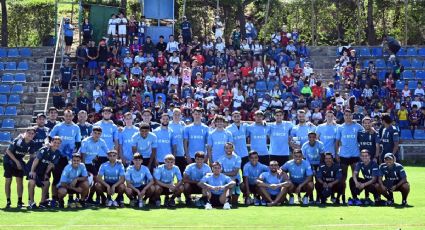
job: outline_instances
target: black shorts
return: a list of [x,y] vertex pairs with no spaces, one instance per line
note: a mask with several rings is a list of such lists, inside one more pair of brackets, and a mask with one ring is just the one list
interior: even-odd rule
[[211,194],[210,203],[213,207],[216,207],[224,205],[220,202],[220,196],[222,195]]
[[[145,185],[141,185],[143,186],[135,187],[135,188],[140,191],[141,191],[147,186]],[[133,196],[137,196],[137,193],[136,192],[132,190],[132,194]]]
[[93,174],[93,176],[97,176],[98,174],[98,167],[96,165],[92,164],[85,164],[85,165],[87,172]]
[[185,157],[183,156],[179,156],[175,157],[175,165],[179,168],[181,173],[183,173],[187,165],[187,162]]
[[243,172],[243,166],[244,168],[245,164],[249,162],[249,157],[247,156],[243,157],[241,159],[241,169]]
[[259,162],[268,166],[270,162],[270,156],[268,155],[260,155],[259,158]]
[[62,89],[67,90],[69,89],[69,82],[66,82],[62,81],[61,83]]
[[[296,188],[302,183],[298,183],[292,182],[294,186],[294,188]],[[300,193],[301,192],[306,192],[305,187],[307,184],[305,184],[301,189]]]
[[[4,170],[4,177],[6,178],[10,178],[14,177],[23,178],[24,176],[24,170],[21,170],[17,169],[16,165],[13,161],[12,163],[8,162],[4,162],[3,164]],[[24,162],[22,162],[22,168],[24,168]]]
[[68,161],[67,157],[65,157],[61,156],[58,162],[55,166],[53,172],[53,184],[56,185],[59,183],[63,169],[68,165]]
[[283,166],[285,162],[286,163],[289,159],[289,155],[287,156],[286,156],[270,155],[270,161],[272,161],[273,160],[278,162],[279,166]]
[[101,156],[102,157],[97,157],[96,164],[95,164],[98,170],[100,168],[100,164],[101,165],[109,160],[108,159],[107,157]]
[[44,186],[44,182],[48,182],[48,180],[44,180],[44,174],[37,174],[35,180],[30,176],[28,176],[28,180],[33,180],[35,181],[35,185],[38,187],[42,187]]
[[200,187],[196,184],[190,184],[191,194],[202,194],[202,188]]
[[253,185],[249,184],[249,187],[250,193],[255,194],[257,194],[257,190],[258,186],[257,185]]
[[71,46],[73,42],[73,37],[71,36],[66,36],[64,37],[66,46]]
[[345,165],[348,166],[356,163],[360,161],[360,158],[358,157],[347,157],[349,158],[344,157],[340,157],[340,163],[341,165]]

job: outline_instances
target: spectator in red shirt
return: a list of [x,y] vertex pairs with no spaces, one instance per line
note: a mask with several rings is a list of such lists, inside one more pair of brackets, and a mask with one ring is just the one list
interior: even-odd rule
[[297,62],[293,70],[293,75],[294,77],[298,77],[303,75],[303,68],[301,68],[298,62]]
[[229,109],[231,107],[232,101],[232,96],[228,89],[226,88],[225,88],[220,98],[220,109],[223,110],[226,108]]
[[314,86],[312,86],[312,91],[313,97],[317,97],[321,99],[323,98],[323,87],[321,86],[321,82],[319,79],[319,82],[318,80]]
[[285,86],[287,91],[291,91],[294,84],[294,78],[289,71],[287,71],[285,76],[282,78],[282,82],[284,86]]

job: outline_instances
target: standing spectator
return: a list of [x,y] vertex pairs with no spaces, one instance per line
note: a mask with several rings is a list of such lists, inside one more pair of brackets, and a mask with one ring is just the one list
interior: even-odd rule
[[138,23],[137,29],[138,33],[137,35],[138,37],[138,45],[141,45],[145,43],[145,26],[146,28],[145,16],[141,16],[141,20]]
[[183,37],[184,44],[187,44],[191,42],[192,40],[192,30],[191,23],[188,21],[186,16],[183,16],[183,21],[180,26],[181,33]]
[[64,91],[63,90],[59,83],[59,79],[55,79],[54,82],[54,84],[51,90],[53,99],[53,106],[60,109],[64,106],[64,102],[63,95]]
[[85,18],[83,25],[82,23],[81,29],[83,37],[83,43],[87,43],[92,39],[93,31],[93,26],[89,23],[89,19],[87,18]]
[[241,40],[241,36],[240,27],[238,24],[235,29],[232,33],[231,37],[232,45],[234,49],[235,50],[239,50],[240,48]]
[[119,42],[120,42],[122,46],[126,46],[127,44],[126,38],[127,34],[127,24],[128,22],[123,13],[120,13],[117,21],[118,26],[118,30]]
[[107,33],[109,37],[115,40],[116,40],[117,30],[118,19],[117,19],[115,14],[112,14],[111,17],[108,22],[108,31]]
[[252,18],[250,17],[248,17],[246,22],[245,24],[246,38],[248,42],[249,45],[251,45],[254,38],[255,40],[257,36],[257,31],[253,23],[252,22]]
[[69,84],[72,79],[73,72],[73,68],[69,65],[69,59],[65,59],[64,66],[62,66],[60,70],[61,74],[61,81],[62,89],[64,89],[65,93],[67,93],[69,88]]
[[133,40],[134,41],[137,34],[137,30],[138,22],[136,20],[134,15],[132,15],[131,14],[130,19],[128,22],[128,32],[127,30],[128,36],[129,44],[133,44]]
[[76,52],[76,56],[77,60],[76,59],[77,67],[77,71],[78,79],[83,79],[84,75],[85,75],[87,59],[88,52],[87,48],[86,43],[83,42],[80,46],[79,45]]
[[70,54],[71,48],[73,41],[73,33],[74,29],[73,25],[70,24],[70,19],[68,18],[65,19],[64,30],[65,48],[64,53],[69,56]]
[[216,41],[218,38],[222,38],[224,33],[224,26],[222,22],[220,21],[220,17],[217,15],[215,18],[214,29],[215,37]]

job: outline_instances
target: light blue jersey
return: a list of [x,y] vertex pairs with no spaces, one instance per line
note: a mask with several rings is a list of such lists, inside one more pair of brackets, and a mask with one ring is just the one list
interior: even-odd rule
[[133,146],[132,138],[135,134],[139,133],[139,129],[135,126],[127,127],[127,126],[123,128],[123,129],[119,134],[119,143],[122,147],[122,152],[123,156],[126,161],[130,161],[133,159],[132,144]]
[[287,162],[281,167],[282,171],[289,173],[290,180],[294,183],[299,184],[303,183],[307,177],[312,176],[313,172],[310,164],[307,160],[303,160],[302,159],[301,164],[297,164],[296,165],[295,160],[291,160]]
[[301,125],[297,125],[292,128],[291,135],[294,139],[299,141],[300,143],[300,148],[305,143],[308,141],[308,134],[309,132],[313,132],[316,130],[316,126],[313,124],[309,122],[305,124],[300,126]]
[[255,166],[250,163],[252,162],[248,162],[244,165],[243,170],[243,177],[247,177],[249,185],[255,185],[258,178],[263,172],[268,172],[270,168],[265,165],[258,162]]
[[199,182],[207,173],[211,173],[211,168],[206,164],[204,162],[201,168],[198,167],[196,163],[190,163],[186,168],[184,172],[189,178],[191,180]]
[[138,133],[134,134],[132,138],[132,146],[137,148],[137,152],[139,152],[142,156],[144,158],[150,158],[152,153],[152,149],[155,148],[157,148],[157,139],[156,135],[150,132],[147,136],[148,137],[144,138]]
[[[231,182],[232,181],[231,178],[221,173],[217,176],[213,176],[215,175],[211,173],[204,176],[201,180],[201,182],[211,186],[223,186]],[[224,190],[224,189],[222,190],[210,190],[211,193],[215,195],[219,195],[223,194]]]
[[229,131],[225,130],[220,130],[216,129],[210,133],[208,137],[208,143],[207,143],[212,149],[212,162],[216,161],[225,155],[225,144],[228,142],[233,142],[233,138],[231,133]]
[[175,141],[176,149],[176,156],[181,157],[185,156],[184,155],[184,145],[183,140],[185,125],[183,121],[182,121],[178,123],[174,123],[172,120],[169,124],[169,128],[173,131],[173,136]]
[[125,179],[126,181],[131,183],[135,188],[140,187],[143,185],[145,185],[151,181],[152,181],[153,178],[149,170],[146,166],[142,165],[138,171],[134,165],[128,167],[126,172],[125,173]]
[[[270,172],[263,172],[259,177],[260,180],[269,185],[274,184],[279,184],[284,182],[284,181],[283,177],[278,177],[280,176],[276,173],[274,174]],[[266,188],[266,191],[271,195],[275,196],[279,194],[280,192],[280,188],[273,189],[269,188]]]
[[205,152],[205,144],[207,143],[208,137],[208,130],[209,130],[207,126],[203,124],[191,124],[187,126],[186,126],[184,130],[184,140],[188,140],[188,154],[189,154],[191,158],[195,158],[195,154],[197,151],[201,151]]
[[288,156],[290,155],[289,146],[289,136],[293,126],[292,122],[284,121],[283,122],[279,124],[275,122],[267,125],[271,128],[269,129],[270,145],[270,152],[269,150],[270,155],[284,156]]
[[173,146],[175,141],[173,132],[170,128],[166,128],[158,127],[153,132],[157,137],[157,160],[159,163],[163,163],[164,159],[167,154],[172,154],[173,152]]
[[303,154],[308,161],[309,161],[311,165],[319,165],[320,163],[321,157],[325,152],[323,143],[320,141],[315,141],[315,142],[312,147],[309,142],[304,143],[304,144],[301,149]]
[[250,137],[250,141],[251,151],[255,151],[261,156],[268,155],[267,140],[267,136],[269,132],[269,126],[263,125],[251,124],[248,128],[248,136]]
[[59,183],[55,186],[60,187],[60,186],[62,183],[69,184],[76,178],[81,177],[87,177],[88,175],[85,165],[82,163],[79,164],[77,168],[73,168],[71,163],[67,165],[62,172],[61,177]]
[[[236,170],[238,170],[238,172],[241,167],[241,159],[239,156],[234,153],[231,156],[225,155],[219,158],[218,161],[222,166],[222,172],[226,173],[229,172]],[[230,178],[233,180],[238,180],[240,183],[241,181],[240,174],[238,173],[236,174],[237,175]]]
[[228,131],[232,134],[234,146],[234,150],[236,154],[242,158],[248,156],[248,149],[246,140],[247,134],[247,124],[243,123],[241,123],[239,127],[234,123],[230,125],[225,129]]
[[325,123],[326,124],[322,124],[317,127],[316,132],[319,138],[318,138],[324,145],[325,152],[329,152],[333,154],[334,157],[335,155],[335,151],[336,137],[338,125],[334,124],[330,125]]
[[352,157],[359,157],[360,155],[359,144],[357,140],[357,133],[362,130],[363,130],[363,127],[359,124],[354,122],[354,123],[349,124],[345,124],[345,123],[339,126],[337,130],[337,140],[341,141],[340,142],[339,154],[340,156],[341,157],[347,158]]
[[111,121],[107,121],[101,120],[94,124],[93,127],[98,126],[102,128],[102,133],[101,137],[106,143],[109,150],[113,150],[113,149],[118,146],[115,146],[114,141],[118,140],[118,129],[116,125]]
[[101,176],[103,176],[103,180],[107,183],[112,184],[114,184],[119,181],[120,177],[124,177],[125,175],[125,170],[123,164],[120,162],[116,162],[113,166],[109,161],[104,163],[100,166],[98,175]]
[[97,157],[95,156],[103,157],[107,157],[108,149],[105,142],[102,138],[98,138],[100,139],[96,141],[94,141],[93,137],[88,137],[83,140],[81,145],[80,152],[83,155],[85,164],[93,164],[93,160]]
[[67,157],[70,159],[72,158],[72,155],[76,147],[75,144],[77,142],[81,142],[81,133],[80,129],[77,124],[72,123],[68,124],[64,122],[63,122],[54,126],[49,135],[52,139],[55,135],[61,137],[62,142],[59,148],[60,151],[62,156]]
[[182,180],[182,176],[180,171],[178,167],[175,164],[171,169],[167,169],[165,164],[158,166],[154,171],[154,178],[159,181],[166,184],[171,184],[174,180],[175,177],[178,180],[176,181],[180,181]]

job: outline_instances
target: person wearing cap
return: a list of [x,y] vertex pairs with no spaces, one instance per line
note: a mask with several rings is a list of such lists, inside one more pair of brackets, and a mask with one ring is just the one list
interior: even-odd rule
[[240,157],[241,157],[241,166],[243,167],[249,160],[248,154],[247,139],[247,130],[248,124],[246,123],[241,122],[241,113],[238,111],[234,111],[232,114],[232,119],[233,123],[226,127],[226,130],[230,132],[233,138],[234,150],[235,153]]
[[157,150],[157,155],[156,153],[158,163],[164,163],[164,159],[166,155],[171,153],[175,155],[176,146],[175,145],[175,140],[173,131],[169,128],[169,117],[167,113],[162,113],[160,119],[161,126],[155,129],[153,132],[157,137],[157,141],[158,145]]
[[125,112],[124,117],[125,127],[119,132],[118,136],[119,136],[118,140],[119,144],[119,152],[120,158],[125,166],[130,165],[133,158],[132,144],[132,137],[139,132],[139,129],[134,125],[133,124],[134,119],[132,114],[130,113],[132,112]]
[[[179,169],[175,164],[175,158],[172,154],[168,154],[164,158],[165,163],[157,167],[154,171],[153,175],[155,182],[155,191],[154,195],[152,199],[155,200],[156,207],[159,207],[161,203],[160,195],[165,195],[164,206],[175,207],[175,198],[180,196],[184,189],[183,184],[183,180],[182,175]],[[175,184],[175,178],[178,181]],[[170,193],[173,196],[169,197]]]
[[306,115],[306,111],[304,110],[298,110],[297,112],[297,116],[298,124],[293,127],[290,134],[292,139],[291,142],[292,148],[301,148],[308,140],[308,133],[316,130],[316,126],[312,123],[307,120]]
[[[357,163],[352,177],[350,178],[349,182],[350,190],[353,197],[348,200],[348,205],[362,205],[362,204],[368,205],[373,204],[368,195],[370,193],[374,194],[375,204],[379,203],[379,197],[377,192],[379,171],[379,166],[377,162],[371,156],[370,152],[366,149],[362,149],[360,157],[361,161]],[[358,197],[363,190],[365,190],[365,200],[363,204],[360,200],[359,201]],[[361,171],[362,177],[359,176]]]
[[64,51],[65,55],[70,55],[71,48],[73,41],[74,28],[72,24],[71,25],[70,20],[69,18],[65,18],[65,22],[63,26],[64,30],[65,50],[64,48]]
[[257,180],[257,186],[259,192],[263,198],[262,202],[261,200],[262,205],[273,206],[281,205],[280,204],[286,196],[288,190],[291,185],[291,182],[285,181],[283,177],[279,175],[278,171],[279,167],[279,162],[272,160],[269,164],[269,170],[265,172],[261,173]]
[[[188,125],[184,128],[184,148],[186,160],[188,164],[192,163],[194,161],[195,153],[199,151],[205,152],[206,145],[208,140],[209,127],[202,123],[201,118],[202,120],[203,109],[198,107],[197,107],[192,110],[193,122],[192,124]],[[205,159],[208,160],[208,158]]]
[[336,145],[337,153],[335,157],[336,159],[341,165],[343,177],[342,180],[344,191],[342,198],[342,201],[345,205],[345,191],[347,175],[348,167],[350,166],[353,173],[356,163],[360,160],[359,158],[360,154],[359,143],[357,139],[357,133],[363,130],[363,127],[359,124],[353,121],[352,113],[350,109],[344,109],[344,123],[337,128]]
[[233,142],[233,138],[231,133],[223,128],[225,128],[224,124],[225,120],[225,118],[221,115],[216,115],[214,119],[214,124],[216,128],[208,135],[207,147],[208,151],[208,158],[210,163],[214,162],[221,158],[221,157],[225,155],[225,144],[228,142]]
[[51,187],[56,187],[58,191],[58,199],[60,208],[64,208],[64,202],[63,198],[68,194],[76,194],[74,193],[80,194],[80,202],[76,203],[72,202],[73,201],[68,202],[68,207],[85,207],[85,200],[89,191],[88,174],[85,165],[81,162],[82,160],[81,155],[77,153],[73,153],[71,158],[71,162],[64,168],[60,178],[59,182]]
[[184,44],[187,44],[191,42],[192,40],[192,30],[191,23],[188,21],[186,16],[183,16],[183,20],[181,24],[180,25],[180,33],[182,34],[183,38]]
[[126,184],[126,188],[125,192],[130,200],[130,206],[135,206],[137,202],[139,208],[144,207],[144,200],[150,199],[155,191],[154,182],[152,175],[149,170],[146,166],[142,165],[143,159],[142,155],[139,153],[135,153],[132,158],[133,165],[130,165],[127,169],[125,174]]
[[325,116],[325,123],[318,125],[316,131],[318,141],[319,140],[323,143],[324,147],[324,151],[332,153],[335,158],[336,149],[335,147],[336,141],[337,125],[335,121],[335,116],[333,111],[331,110],[327,110]]
[[270,147],[269,152],[270,156],[270,160],[275,160],[281,165],[282,165],[289,160],[290,150],[289,151],[290,134],[293,127],[292,123],[288,121],[283,121],[284,115],[282,109],[277,109],[274,114],[275,122],[269,123],[266,125],[269,127]]
[[157,157],[156,159],[157,151],[157,137],[154,133],[150,132],[150,128],[149,124],[141,122],[139,129],[139,133],[135,133],[132,138],[132,149],[133,153],[139,152],[137,153],[139,153],[143,156],[144,160],[143,164],[149,168],[151,170],[157,166]]
[[373,129],[372,126],[372,119],[369,117],[364,117],[362,121],[363,126],[364,130],[358,132],[357,135],[357,142],[358,140],[360,150],[367,149],[370,155],[372,161],[379,162],[378,158],[379,158],[378,154],[380,153],[380,143],[379,136],[378,132]]
[[397,191],[401,192],[402,197],[402,201],[401,205],[406,206],[407,204],[407,198],[410,191],[410,185],[407,180],[407,176],[404,167],[400,164],[396,162],[396,158],[393,153],[389,152],[384,155],[384,162],[379,167],[380,174],[378,178],[378,190],[379,194],[383,195],[387,200],[387,205],[391,205],[394,204],[394,200],[393,193]]
[[[99,171],[97,177],[95,185],[96,192],[103,195],[106,191],[107,195],[107,199],[106,202],[102,202],[108,207],[114,206],[115,207],[124,207],[123,193],[124,193],[126,188],[124,184],[125,180],[125,170],[123,165],[121,161],[117,161],[118,156],[118,152],[115,150],[110,150],[108,153],[108,161],[100,165]],[[117,192],[117,196],[115,200],[112,199],[112,196]]]
[[398,159],[399,151],[400,135],[398,130],[394,125],[393,127],[393,123],[392,119],[389,114],[384,114],[381,119],[383,125],[379,130],[378,134],[379,132],[380,143],[382,146],[382,153],[379,158],[380,163],[384,162],[384,154],[387,153],[393,153],[393,156],[394,154],[396,160]]
[[[316,181],[315,186],[317,194],[317,199],[322,205],[326,204],[327,197],[331,197],[332,202],[339,205],[339,200],[342,193],[342,185],[341,181],[342,177],[342,172],[341,168],[338,164],[334,163],[333,154],[327,151],[324,155],[324,162],[317,168],[316,177]],[[338,195],[335,197],[335,193]]]
[[[68,164],[68,160],[72,158],[72,154],[78,150],[81,144],[81,132],[79,127],[73,121],[74,115],[73,111],[68,109],[64,111],[64,122],[58,124],[53,127],[49,135],[51,139],[57,136],[61,137],[62,141],[59,148],[61,155],[57,165],[55,165],[53,172],[53,184],[58,184],[60,180],[61,174],[63,170]],[[56,206],[57,194],[57,187],[52,185],[52,192],[53,198],[51,204],[52,208]]]
[[[111,119],[112,113],[113,111],[111,107],[104,107],[102,111],[102,117],[103,119],[97,122],[93,125],[93,127],[98,126],[102,128],[102,135],[101,137],[106,143],[109,151],[113,149],[117,150],[119,146],[118,143],[118,129],[117,127]],[[101,164],[105,162],[105,161],[101,162],[98,162]]]
[[264,114],[261,110],[257,110],[254,117],[255,121],[255,122],[247,127],[247,137],[249,137],[250,146],[250,150],[258,152],[259,156],[259,162],[260,162],[267,165],[269,162],[269,153],[267,145],[267,138],[269,134],[270,127],[266,125],[265,121],[264,120]]

